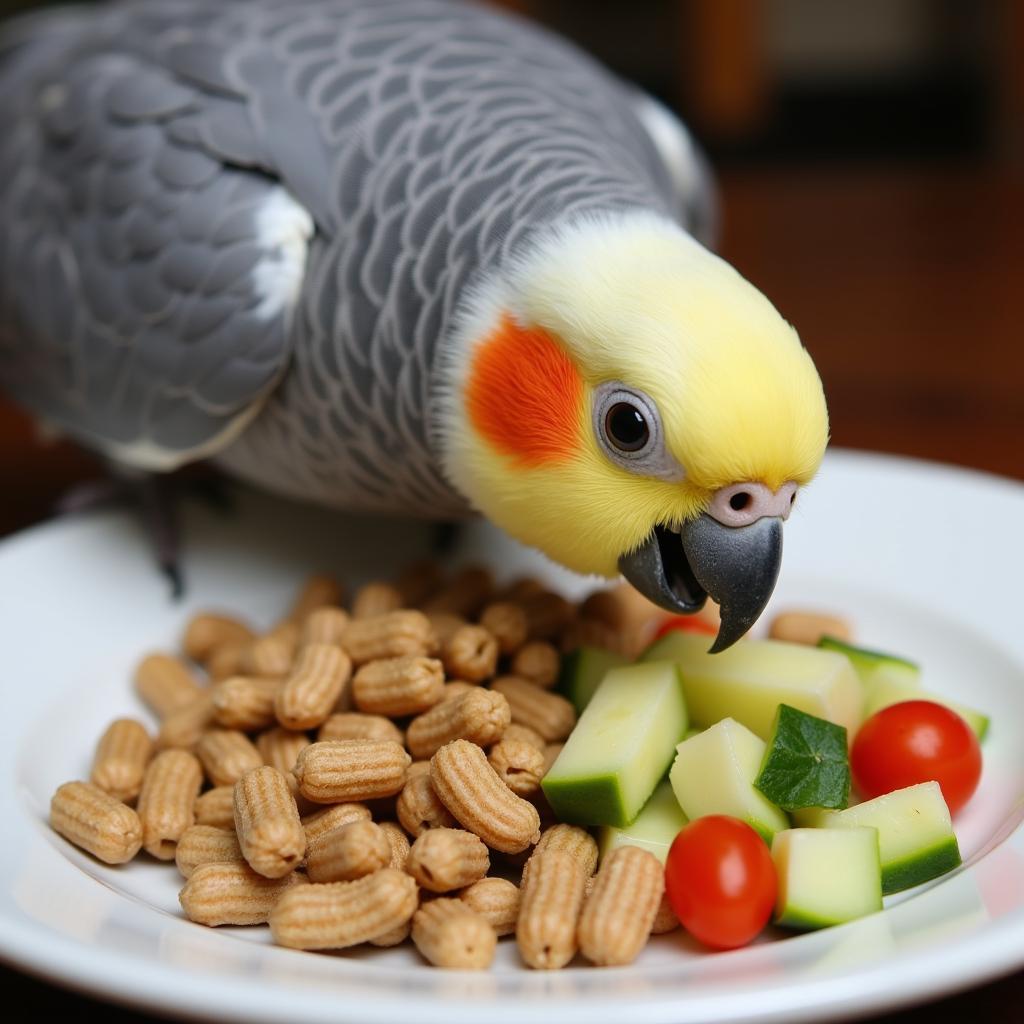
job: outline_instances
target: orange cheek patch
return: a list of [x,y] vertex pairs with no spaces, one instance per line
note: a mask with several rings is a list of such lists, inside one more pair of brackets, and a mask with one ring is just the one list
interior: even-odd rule
[[579,411],[582,394],[582,383],[572,362],[552,338],[542,330],[521,328],[505,316],[498,328],[476,351],[471,363],[466,396],[467,410],[473,427],[498,450],[513,457],[523,465],[536,466],[571,458],[579,446]]

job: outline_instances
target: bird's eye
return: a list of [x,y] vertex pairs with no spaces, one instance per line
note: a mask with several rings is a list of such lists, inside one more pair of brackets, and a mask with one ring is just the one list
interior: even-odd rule
[[592,420],[595,437],[606,458],[615,465],[631,473],[672,481],[682,480],[685,474],[683,468],[666,448],[665,435],[657,405],[650,397],[635,387],[615,380],[598,384],[594,390]]
[[619,401],[610,406],[605,416],[605,433],[612,445],[620,451],[632,453],[641,450],[647,443],[650,437],[650,427],[642,411],[635,404]]

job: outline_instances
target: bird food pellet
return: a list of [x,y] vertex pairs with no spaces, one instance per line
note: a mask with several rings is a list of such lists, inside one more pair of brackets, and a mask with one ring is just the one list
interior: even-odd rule
[[[620,626],[622,597],[591,596],[581,610],[529,578],[499,590],[488,570],[471,566],[449,577],[432,561],[415,566],[393,582],[382,579],[363,585],[344,608],[342,584],[330,575],[311,576],[274,627],[257,633],[242,615],[202,611],[187,622],[179,653],[150,654],[137,665],[133,685],[156,721],[119,718],[104,731],[95,747],[90,782],[66,782],[52,797],[51,825],[68,840],[109,865],[125,863],[141,850],[176,865],[184,881],[179,902],[188,919],[207,926],[268,924],[277,944],[310,951],[414,944],[427,965],[481,970],[491,965],[499,937],[513,935],[525,966],[552,971],[568,964],[578,951],[595,965],[629,964],[653,935],[679,926],[663,892],[662,867],[652,855],[633,847],[616,849],[597,870],[598,846],[586,828],[552,822],[539,785],[577,720],[574,708],[552,689],[560,672],[559,647],[582,628],[601,628],[602,645],[615,650],[627,642]],[[799,621],[807,637],[821,624]]]

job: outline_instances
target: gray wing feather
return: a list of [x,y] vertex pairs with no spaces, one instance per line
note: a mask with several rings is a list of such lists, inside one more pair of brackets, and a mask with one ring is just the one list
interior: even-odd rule
[[306,94],[305,108],[330,154],[329,213],[318,215],[341,229],[323,233],[313,248],[299,316],[293,368],[256,422],[219,459],[233,470],[294,495],[365,508],[451,516],[465,509],[440,472],[431,433],[436,357],[473,276],[496,268],[554,220],[587,212],[638,206],[677,216],[678,205],[668,169],[633,108],[632,94],[575,49],[528,26],[473,5],[417,0],[300,0],[287,24],[269,20],[262,30],[290,66],[289,87]]
[[213,94],[160,64],[158,51],[176,11],[138,24],[117,8],[88,21],[76,14],[42,16],[16,28],[0,62],[0,212],[5,226],[0,235],[0,381],[16,398],[76,436],[132,463],[165,467],[215,448],[277,382],[290,356],[290,309],[287,301],[269,309],[256,267],[280,257],[277,241],[260,228],[260,213],[280,189],[247,108],[223,89]]

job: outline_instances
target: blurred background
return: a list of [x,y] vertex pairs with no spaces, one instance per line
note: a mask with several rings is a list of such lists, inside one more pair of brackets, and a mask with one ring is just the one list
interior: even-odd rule
[[[503,4],[568,36],[679,111],[708,150],[719,177],[723,213],[721,253],[766,293],[797,328],[820,368],[829,398],[834,444],[903,453],[968,465],[1024,479],[1024,3],[1019,0],[607,0],[505,0]],[[37,522],[69,483],[97,474],[97,463],[69,443],[40,440],[28,419],[0,397],[0,534]],[[0,0],[2,14],[34,6],[29,0]]]

